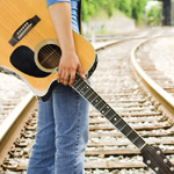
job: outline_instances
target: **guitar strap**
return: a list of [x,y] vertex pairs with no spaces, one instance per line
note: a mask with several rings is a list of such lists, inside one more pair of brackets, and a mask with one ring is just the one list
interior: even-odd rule
[[81,12],[81,0],[80,0],[79,5],[79,9],[78,7],[79,11],[78,9],[79,15],[78,14],[79,18],[79,20],[78,18],[79,22],[79,26],[80,34],[83,35],[82,23]]

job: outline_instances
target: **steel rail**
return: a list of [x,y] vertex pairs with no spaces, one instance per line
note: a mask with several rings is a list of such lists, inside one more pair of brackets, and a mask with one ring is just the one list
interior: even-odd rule
[[0,126],[0,164],[1,164],[3,159],[7,156],[7,153],[9,150],[14,141],[20,133],[21,129],[22,129],[24,124],[28,119],[32,111],[33,107],[36,107],[36,100],[33,94],[31,92],[26,95],[26,96],[16,107],[5,120]]
[[174,98],[168,93],[160,86],[151,78],[147,75],[147,74],[138,63],[136,59],[136,58],[135,54],[139,47],[140,47],[151,40],[156,38],[163,37],[171,37],[168,35],[164,36],[156,36],[149,38],[142,42],[141,42],[134,47],[131,52],[131,62],[136,73],[142,81],[146,87],[157,100],[161,103],[165,110],[171,117],[171,119],[174,115]]

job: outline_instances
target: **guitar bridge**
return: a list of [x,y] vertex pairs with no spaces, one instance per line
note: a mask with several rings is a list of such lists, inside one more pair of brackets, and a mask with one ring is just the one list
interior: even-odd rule
[[40,21],[40,19],[36,14],[34,17],[28,20],[21,25],[15,32],[9,42],[12,46],[14,46],[25,36],[26,36],[27,33]]

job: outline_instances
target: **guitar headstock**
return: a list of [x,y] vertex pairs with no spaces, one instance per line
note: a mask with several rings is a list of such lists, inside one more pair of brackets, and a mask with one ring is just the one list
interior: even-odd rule
[[141,152],[143,156],[144,160],[143,160],[145,164],[153,170],[158,174],[174,174],[174,166],[172,164],[166,157],[159,147],[154,147],[150,145],[146,144],[141,150]]

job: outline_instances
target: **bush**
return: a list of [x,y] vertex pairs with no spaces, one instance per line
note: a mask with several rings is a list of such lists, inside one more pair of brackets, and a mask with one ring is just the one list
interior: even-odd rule
[[142,20],[145,7],[146,4],[148,0],[96,0],[98,1],[92,0],[82,0],[82,20],[87,22],[88,21],[90,20],[90,17],[94,15],[99,8],[105,9],[109,17],[111,17],[113,13],[114,10],[117,9],[121,11],[126,14],[126,16],[130,17],[136,20],[137,24],[140,24]]
[[160,25],[161,21],[161,7],[159,2],[158,5],[154,6],[151,7],[146,13],[146,19],[147,25],[152,26],[156,26]]

